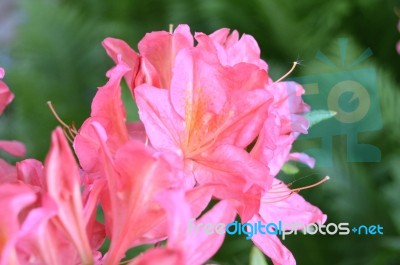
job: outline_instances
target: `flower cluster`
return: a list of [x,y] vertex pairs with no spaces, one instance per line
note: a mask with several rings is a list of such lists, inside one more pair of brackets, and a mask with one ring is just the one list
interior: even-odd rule
[[[51,146],[44,164],[34,159],[23,160],[12,166],[0,159],[0,206],[5,213],[0,221],[0,264],[119,264],[129,249],[144,244],[156,244],[128,264],[203,264],[215,254],[224,240],[224,234],[198,234],[194,236],[187,231],[187,223],[231,223],[238,216],[242,222],[300,222],[304,224],[326,221],[326,217],[320,210],[307,202],[297,193],[301,189],[292,189],[275,177],[287,160],[297,160],[312,167],[315,160],[302,153],[289,153],[293,143],[300,133],[307,133],[308,121],[302,115],[310,109],[302,100],[303,88],[294,82],[275,82],[268,76],[268,65],[261,59],[258,44],[251,35],[240,35],[227,29],[221,29],[209,35],[197,32],[193,37],[187,25],[180,25],[172,32],[163,31],[148,33],[139,43],[137,53],[121,40],[108,38],[102,44],[116,65],[107,72],[108,82],[98,89],[91,106],[91,114],[74,136],[73,148],[79,161],[78,165],[61,128],[57,128],[52,135]],[[277,264],[296,264],[292,254],[282,244],[277,235],[254,235],[251,241]],[[123,78],[126,82],[139,109],[140,122],[127,122],[125,108],[121,96],[121,82]],[[24,155],[24,146],[18,142],[0,141],[0,148],[13,155]],[[12,95],[6,85],[0,81],[0,112],[11,101]],[[106,237],[111,241],[106,253],[98,252]],[[95,218],[99,207],[104,215],[104,223]]]

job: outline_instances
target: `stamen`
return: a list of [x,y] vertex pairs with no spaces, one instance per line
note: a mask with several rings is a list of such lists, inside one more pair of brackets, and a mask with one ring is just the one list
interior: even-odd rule
[[329,180],[330,178],[329,176],[325,176],[323,179],[316,183],[312,184],[308,186],[303,187],[294,189],[292,191],[298,192],[302,190],[309,189],[317,186]]
[[52,113],[60,124],[62,125],[64,134],[68,140],[69,142],[73,143],[73,140],[78,133],[78,132],[75,126],[75,125],[74,121],[71,126],[70,126],[63,121],[62,120],[58,115],[53,106],[50,100],[47,103]]
[[53,106],[52,105],[51,101],[48,101],[47,103],[51,111],[59,123],[64,127],[69,128],[69,124],[68,126],[67,124],[63,122],[56,112]]
[[285,184],[289,187],[293,185],[295,183],[302,180],[310,177],[316,175],[314,176],[318,176],[318,174],[316,173],[312,174],[309,174],[300,178],[296,179],[293,181],[287,184]]
[[[329,180],[330,178],[328,175],[321,180],[316,183],[303,187],[292,189],[288,187],[293,184],[295,181],[290,183],[285,187],[283,183],[284,182],[279,181],[281,182],[271,185],[275,186],[272,191],[268,191],[267,194],[271,194],[278,195],[275,197],[265,198],[260,201],[263,203],[274,203],[285,200],[291,196],[292,194],[297,193],[303,190],[315,187]],[[301,178],[302,179],[306,177]],[[301,179],[296,180],[297,181]]]
[[276,83],[281,81],[291,74],[296,67],[299,63],[298,61],[294,61],[292,66],[290,70],[284,75],[276,81],[274,82]]
[[278,202],[283,201],[290,197],[294,192],[289,192],[288,194],[280,196],[274,198],[264,199],[261,200],[262,203],[274,203]]
[[73,142],[73,138],[71,138],[70,133],[70,131],[64,127],[62,128],[64,133],[64,134],[68,141],[72,143]]
[[172,34],[173,34],[173,24],[171,24],[173,23],[169,24],[169,33]]

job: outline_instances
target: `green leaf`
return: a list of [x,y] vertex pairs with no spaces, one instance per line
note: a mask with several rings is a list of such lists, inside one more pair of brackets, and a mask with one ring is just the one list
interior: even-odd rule
[[286,163],[285,163],[281,169],[281,171],[287,175],[293,175],[298,173],[299,172],[299,168],[295,165],[292,163],[288,162]]
[[258,248],[254,246],[251,251],[250,256],[250,260],[249,264],[252,265],[268,265],[268,264],[264,255]]
[[337,114],[337,112],[328,110],[314,110],[310,112],[305,114],[304,116],[308,119],[310,123],[310,127],[311,127],[323,121],[331,118]]

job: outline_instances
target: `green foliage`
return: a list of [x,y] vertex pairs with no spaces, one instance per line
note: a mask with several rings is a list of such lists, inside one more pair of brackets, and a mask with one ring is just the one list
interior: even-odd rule
[[249,265],[268,265],[268,264],[263,253],[256,247],[253,247],[251,251],[250,258],[250,260]]
[[304,115],[308,120],[310,124],[310,128],[315,125],[323,121],[331,118],[336,115],[336,112],[328,110],[312,110]]

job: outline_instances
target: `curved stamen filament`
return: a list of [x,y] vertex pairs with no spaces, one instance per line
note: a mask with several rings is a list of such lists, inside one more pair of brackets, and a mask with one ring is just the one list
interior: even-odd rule
[[48,101],[47,103],[52,113],[57,120],[62,126],[63,128],[64,134],[68,140],[68,142],[69,140],[72,144],[73,140],[78,133],[78,132],[75,126],[74,121],[71,126],[67,124],[59,117],[52,104],[51,101]]
[[299,191],[315,187],[329,180],[330,178],[329,176],[325,176],[323,179],[318,182],[307,186],[294,189],[292,189],[292,191],[296,192],[300,192]]
[[290,183],[285,187],[283,183],[284,182],[280,182],[272,185],[276,187],[274,187],[273,190],[266,192],[269,194],[273,194],[278,196],[274,197],[273,197],[262,199],[261,202],[266,203],[274,203],[285,200],[285,199],[289,198],[292,194],[297,193],[303,190],[315,187],[329,180],[330,178],[329,176],[325,176],[323,179],[313,184],[303,187],[292,189],[288,187],[294,183],[294,182]]
[[274,82],[276,83],[281,81],[291,74],[298,64],[299,64],[298,61],[294,61],[296,62],[293,62],[293,64],[290,70],[284,75],[276,81]]

